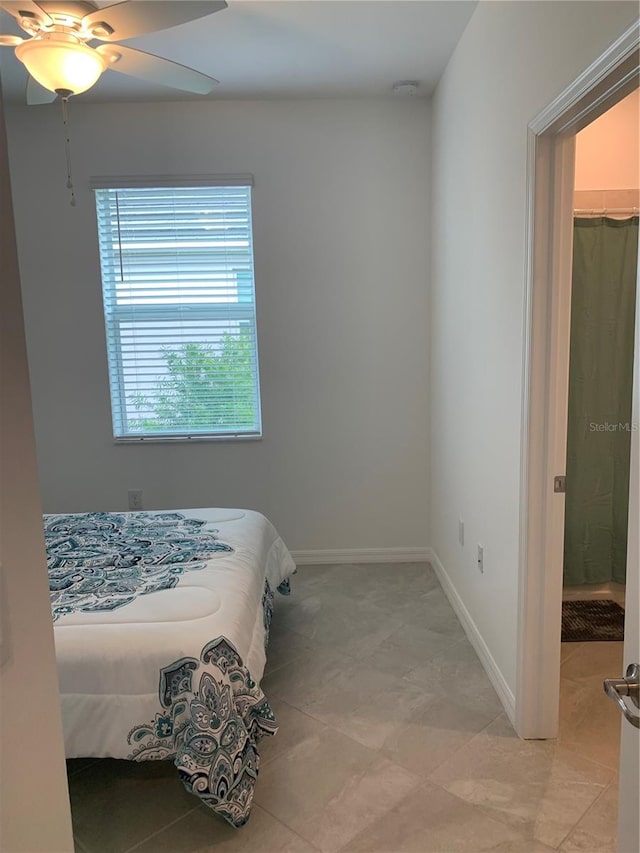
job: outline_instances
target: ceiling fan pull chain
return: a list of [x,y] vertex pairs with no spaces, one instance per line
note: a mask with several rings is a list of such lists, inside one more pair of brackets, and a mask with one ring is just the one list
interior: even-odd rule
[[76,207],[76,198],[73,183],[70,142],[68,114],[68,96],[62,95],[61,100],[65,141],[65,152],[67,172],[67,181],[66,186],[70,191],[70,205]]

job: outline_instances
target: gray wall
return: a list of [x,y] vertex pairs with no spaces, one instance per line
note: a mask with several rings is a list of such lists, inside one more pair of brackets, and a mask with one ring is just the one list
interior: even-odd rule
[[[621,2],[492,2],[479,4],[437,88],[433,106],[433,202],[434,216],[430,314],[431,507],[430,526],[432,547],[463,602],[509,688],[515,693],[518,602],[518,567],[525,237],[527,124],[605,50],[637,17],[637,4]],[[476,567],[477,543],[484,544],[484,575]],[[465,520],[465,547],[458,543],[458,518]]]
[[[59,106],[13,109],[8,122],[12,172],[42,493],[46,511],[125,508],[127,488],[143,488],[147,508],[219,505],[248,507],[266,513],[293,550],[427,546],[427,290],[429,211],[429,103],[425,101],[360,100],[342,100],[86,105],[72,100],[70,111],[78,208],[68,207]],[[88,182],[90,175],[209,173],[254,173],[255,258],[264,436],[261,442],[115,446],[112,440],[94,208]]]

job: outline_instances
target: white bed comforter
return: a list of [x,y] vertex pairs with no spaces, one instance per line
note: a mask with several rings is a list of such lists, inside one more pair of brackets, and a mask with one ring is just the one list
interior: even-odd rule
[[236,826],[248,819],[258,762],[256,743],[260,736],[278,730],[270,708],[258,686],[264,670],[266,637],[274,590],[296,570],[292,558],[271,523],[259,513],[244,510],[192,509],[161,513],[96,513],[45,517],[53,616],[67,757],[93,756],[135,759],[173,758],[185,785]]

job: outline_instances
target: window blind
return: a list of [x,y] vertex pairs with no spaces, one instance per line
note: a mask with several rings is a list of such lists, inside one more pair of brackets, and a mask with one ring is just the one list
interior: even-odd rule
[[259,436],[261,431],[251,212],[251,185],[204,185],[201,181],[197,185],[108,187],[95,188],[114,436],[118,439],[140,439]]

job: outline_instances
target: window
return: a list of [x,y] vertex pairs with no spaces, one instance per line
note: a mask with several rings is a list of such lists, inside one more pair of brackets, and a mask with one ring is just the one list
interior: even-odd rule
[[96,200],[114,436],[117,440],[258,437],[261,432],[251,214],[251,178],[181,182],[177,180],[138,186],[130,179],[124,179],[122,185],[94,182]]

